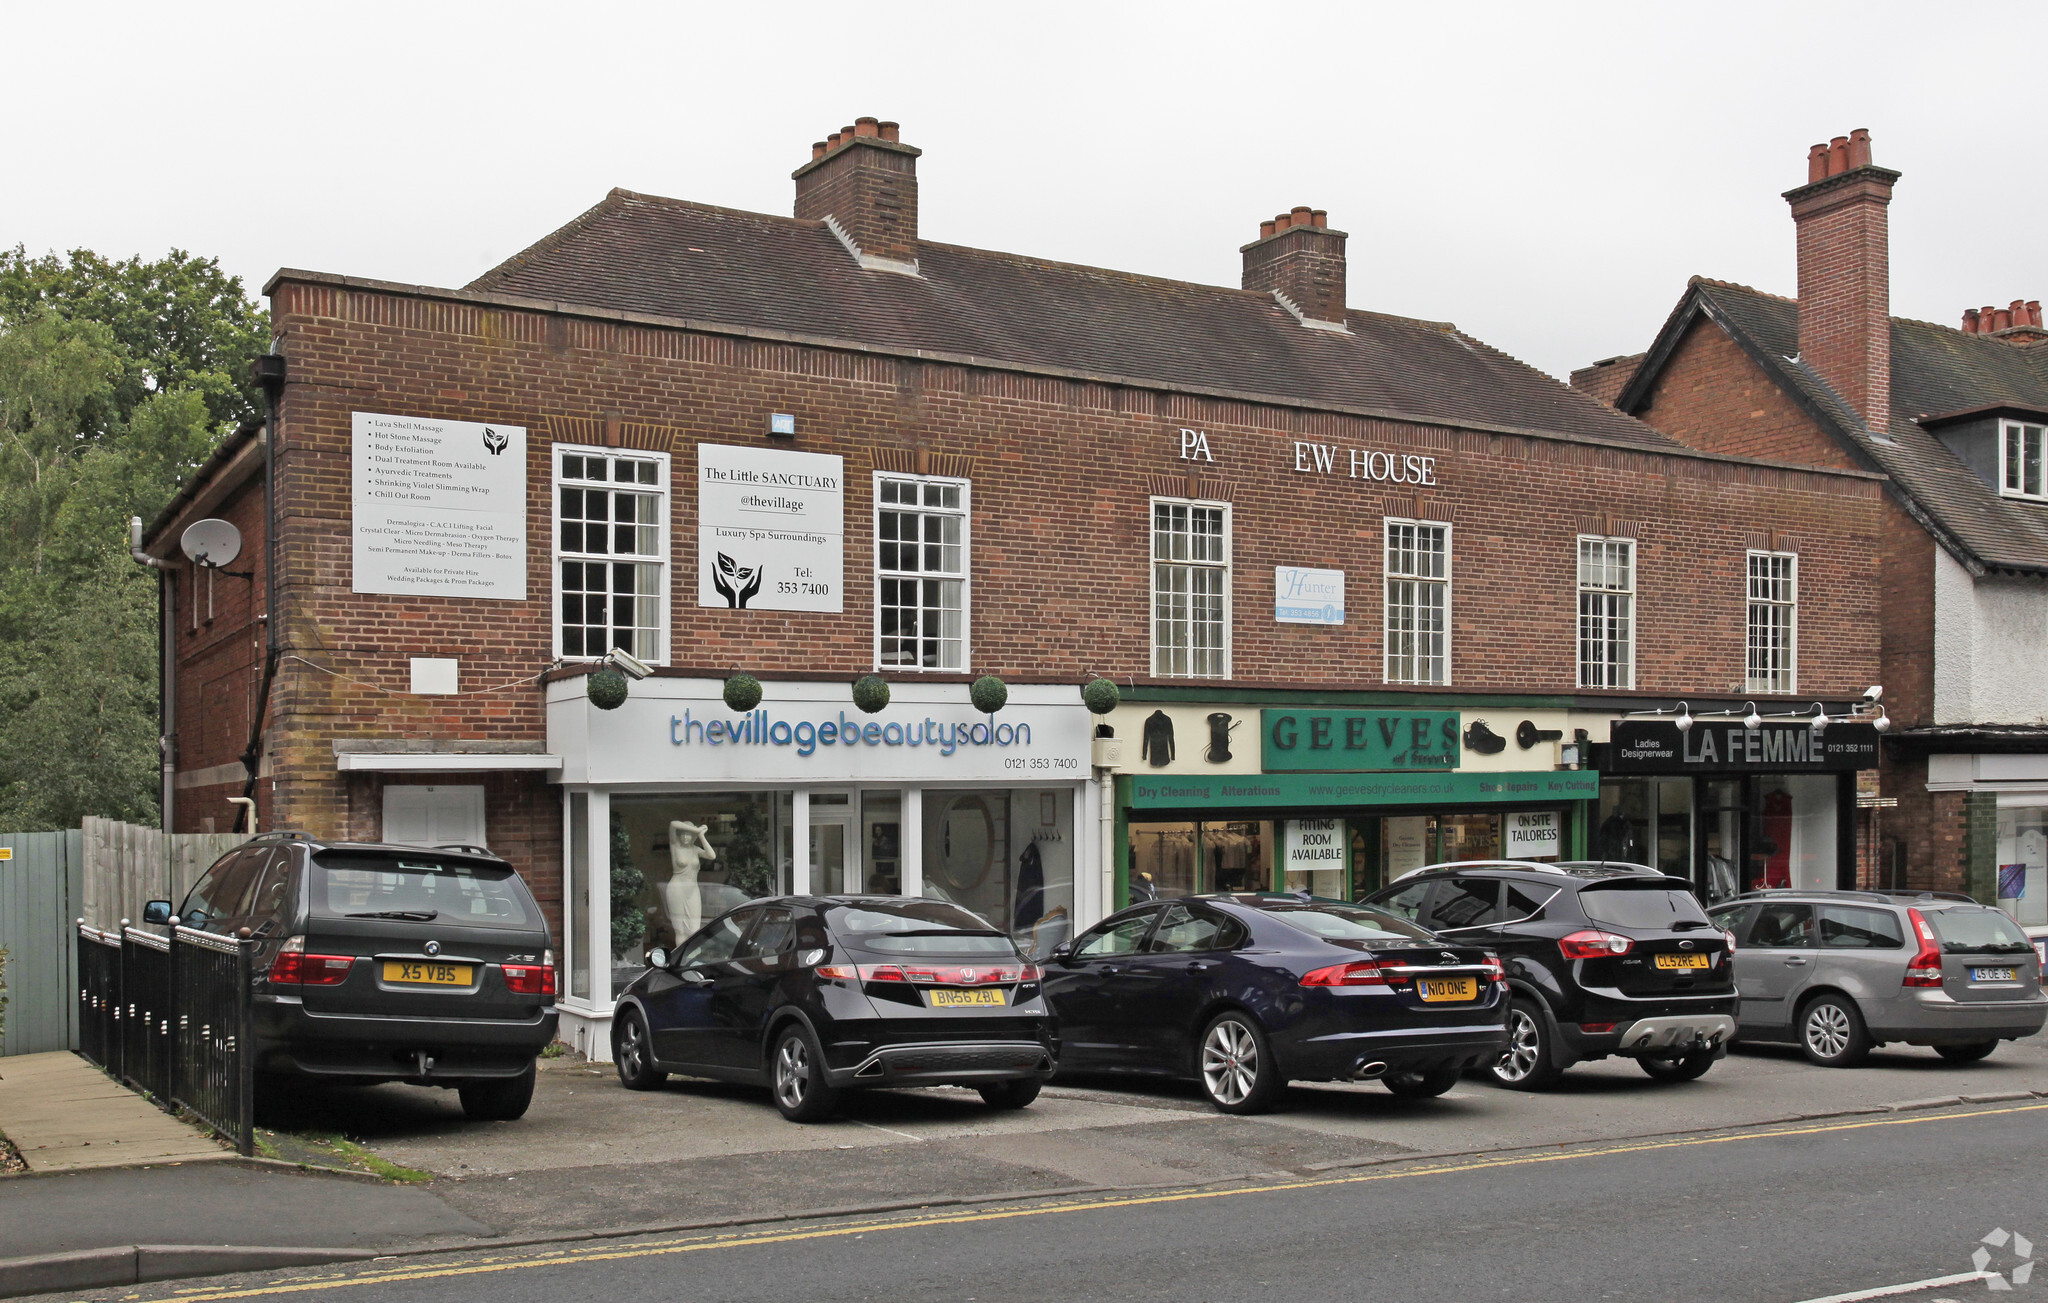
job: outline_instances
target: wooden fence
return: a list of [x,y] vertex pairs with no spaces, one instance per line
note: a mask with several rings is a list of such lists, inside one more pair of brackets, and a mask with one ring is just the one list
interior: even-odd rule
[[248,839],[241,833],[166,834],[160,830],[112,820],[89,817],[83,820],[84,889],[81,916],[89,926],[115,932],[125,919],[140,924],[146,901],[167,898],[175,908],[200,875],[228,850]]

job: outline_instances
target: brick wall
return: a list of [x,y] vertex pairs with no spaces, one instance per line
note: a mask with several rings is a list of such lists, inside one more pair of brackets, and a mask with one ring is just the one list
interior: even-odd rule
[[1569,380],[1571,387],[1590,394],[1602,402],[1612,406],[1618,396],[1635,374],[1645,355],[1610,358],[1571,372]]
[[1693,447],[1733,455],[1843,468],[1855,465],[1849,454],[1825,432],[1715,323],[1701,316],[1687,331],[1651,387],[1646,404],[1633,415]]

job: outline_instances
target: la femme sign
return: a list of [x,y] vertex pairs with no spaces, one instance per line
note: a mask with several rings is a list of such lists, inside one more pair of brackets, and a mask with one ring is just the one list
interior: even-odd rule
[[1753,730],[1740,724],[1696,721],[1690,729],[1681,731],[1669,720],[1620,720],[1613,724],[1605,772],[1670,772],[1690,769],[1783,771],[1787,770],[1850,771],[1878,766],[1878,736],[1871,724],[1843,722],[1818,732],[1805,722],[1768,722]]

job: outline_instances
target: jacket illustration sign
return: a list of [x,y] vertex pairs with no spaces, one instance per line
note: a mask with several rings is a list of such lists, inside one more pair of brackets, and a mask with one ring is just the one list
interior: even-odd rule
[[843,611],[844,473],[842,457],[780,450],[706,444],[698,446],[698,606],[733,609],[838,612]]

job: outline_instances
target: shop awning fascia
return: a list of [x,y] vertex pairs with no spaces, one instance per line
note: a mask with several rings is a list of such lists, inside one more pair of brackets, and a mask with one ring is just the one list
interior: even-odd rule
[[346,752],[336,755],[336,770],[344,772],[485,772],[508,771],[556,771],[563,767],[562,756],[542,754],[405,753]]
[[1518,772],[1457,772],[1297,773],[1205,776],[1131,775],[1129,808],[1136,810],[1334,808],[1433,804],[1539,804],[1598,798],[1600,775],[1592,770],[1550,770]]

